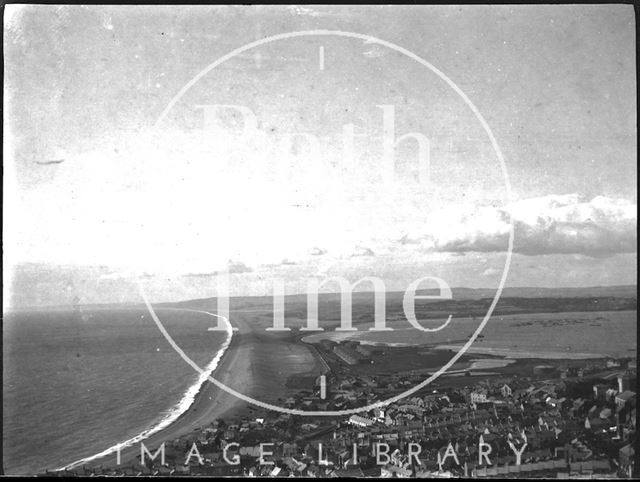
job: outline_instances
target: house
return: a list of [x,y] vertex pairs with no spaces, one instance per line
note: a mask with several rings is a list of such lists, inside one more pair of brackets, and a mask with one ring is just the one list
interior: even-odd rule
[[608,419],[612,414],[612,413],[611,409],[607,408],[605,408],[600,412],[599,417],[602,419]]
[[403,478],[409,478],[412,474],[412,470],[409,468],[401,467],[393,465],[388,465],[381,467],[381,475],[380,473],[381,478],[396,478],[394,477]]
[[581,398],[579,398],[574,400],[572,405],[570,409],[569,408],[570,414],[571,416],[575,416],[581,411],[585,404],[585,400]]
[[501,387],[500,391],[502,395],[503,398],[507,398],[512,396],[513,392],[509,385],[505,384]]
[[609,385],[603,384],[596,384],[594,385],[593,386],[594,398],[597,399],[605,399],[607,390],[610,388]]
[[615,402],[618,408],[621,409],[628,405],[635,403],[636,393],[631,391],[627,390],[615,396]]
[[628,373],[619,374],[617,378],[618,384],[618,391],[623,392],[629,390],[634,386],[636,381],[636,377]]
[[633,444],[629,444],[619,449],[619,465],[621,469],[625,470],[629,477],[631,477],[633,473],[633,469],[635,462],[635,450]]
[[324,340],[320,340],[319,344],[323,349],[327,351],[331,351],[337,344],[335,341],[327,339],[322,339]]
[[375,423],[374,420],[370,419],[371,418],[364,417],[357,415],[353,415],[349,418],[348,422],[349,424],[361,427],[367,427],[372,425]]
[[351,467],[343,469],[338,469],[333,472],[331,476],[333,477],[348,478],[357,478],[364,477],[365,475],[360,467]]
[[366,357],[369,357],[376,354],[379,354],[381,350],[379,347],[362,345],[358,345],[355,349],[357,352]]
[[470,394],[470,402],[473,403],[485,403],[488,401],[487,396],[486,390],[482,389],[480,390],[472,391]]
[[373,413],[374,417],[377,421],[384,422],[385,418],[385,407],[377,407],[373,409]]
[[[261,452],[259,444],[254,446],[242,446],[236,449],[241,457],[246,457],[255,458],[257,459],[260,455]],[[231,447],[228,452],[228,457],[233,458],[235,450]]]
[[359,363],[361,355],[357,353],[353,350],[347,347],[341,346],[339,345],[334,347],[334,352],[336,356],[337,356],[346,363],[350,365],[354,365]]

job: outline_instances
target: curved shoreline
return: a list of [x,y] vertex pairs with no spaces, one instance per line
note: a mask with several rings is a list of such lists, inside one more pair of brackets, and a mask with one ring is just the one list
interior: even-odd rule
[[[169,410],[168,414],[158,422],[137,435],[114,445],[96,454],[81,459],[53,470],[57,472],[69,470],[88,463],[116,454],[123,449],[130,448],[136,443],[141,442],[179,422],[181,418],[196,406],[206,390],[208,383],[208,378],[213,375],[222,362],[233,340],[233,329],[227,319],[227,337],[215,356],[198,377],[197,381],[189,387],[177,404]],[[186,308],[158,307],[155,310],[167,310],[200,313],[218,318],[218,315],[206,311]]]
[[[242,391],[248,396],[275,403],[274,387],[280,387],[286,391],[286,381],[291,374],[313,370],[322,373],[317,359],[308,347],[292,342],[291,335],[263,333],[254,329],[243,316],[235,316],[233,322],[235,332],[213,375],[220,384]],[[216,383],[204,383],[197,395],[193,404],[176,420],[165,428],[147,436],[137,444],[120,449],[120,461],[115,452],[93,459],[85,465],[87,470],[96,467],[109,468],[138,466],[143,445],[153,453],[164,443],[170,444],[185,436],[189,436],[220,418],[233,417],[246,408],[247,402],[238,399],[236,395],[221,388]],[[277,363],[273,363],[275,357],[289,359],[291,363],[288,370],[280,370]],[[72,471],[83,471],[79,464],[75,465]]]

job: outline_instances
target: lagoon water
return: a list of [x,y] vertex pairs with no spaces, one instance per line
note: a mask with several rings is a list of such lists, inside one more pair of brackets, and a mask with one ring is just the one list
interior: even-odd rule
[[[173,351],[145,309],[114,309],[23,312],[6,314],[3,323],[3,445],[4,473],[9,474],[30,474],[49,469],[55,469],[93,455],[154,427],[186,409],[193,394],[200,376]],[[191,358],[203,368],[209,366],[225,342],[226,332],[207,332],[208,327],[216,325],[216,319],[204,313],[156,308],[158,316],[170,334]]]
[[[533,358],[552,356],[556,358],[573,358],[580,354],[601,357],[635,357],[637,349],[637,311],[625,311],[542,313],[492,316],[471,348],[470,352],[485,353],[500,355],[520,355]],[[422,332],[410,326],[406,321],[398,320],[388,324],[394,331],[382,332],[368,331],[369,326],[359,327],[359,331],[349,332],[328,331],[307,336],[303,340],[311,342],[325,338],[358,340],[362,343],[398,346],[424,345],[459,346],[477,329],[482,319],[478,318],[454,318],[446,328],[436,332]],[[435,319],[422,322],[423,327],[436,327],[443,324],[444,319]]]

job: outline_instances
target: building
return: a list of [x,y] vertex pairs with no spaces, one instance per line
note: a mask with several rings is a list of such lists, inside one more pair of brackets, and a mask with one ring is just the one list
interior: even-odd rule
[[600,411],[599,416],[602,419],[608,419],[612,414],[612,410],[608,408],[604,408],[604,409]]
[[342,360],[346,363],[350,365],[354,365],[360,362],[359,355],[355,351],[343,346],[334,346],[334,353]]
[[506,398],[511,397],[513,392],[509,385],[505,384],[501,387],[500,391],[502,395],[503,398]]
[[354,349],[360,345],[360,342],[356,340],[345,340],[346,341],[342,341],[340,344],[348,348],[353,349]]
[[633,472],[633,468],[635,460],[635,452],[633,444],[629,444],[619,449],[619,462],[620,468],[628,472],[630,476]]
[[635,403],[636,393],[628,390],[621,393],[615,396],[615,402],[618,408],[621,409],[625,407],[628,404]]
[[321,347],[322,348],[327,351],[331,351],[337,344],[335,341],[327,339],[323,339],[318,343]]
[[378,347],[368,345],[370,346],[359,344],[355,349],[357,352],[366,357],[371,357],[369,356],[380,354],[382,350]]
[[470,394],[470,402],[473,403],[486,403],[488,400],[486,391],[482,390],[478,390],[476,391],[472,391]]
[[619,374],[617,378],[618,382],[618,391],[621,393],[628,390],[631,390],[635,384],[637,378],[628,373],[623,374]]
[[349,424],[361,427],[368,427],[374,424],[374,420],[370,419],[371,418],[364,417],[357,415],[353,415],[349,418],[348,422]]
[[611,386],[604,384],[596,384],[593,386],[594,398],[597,399],[605,399],[607,394],[607,390],[609,390]]

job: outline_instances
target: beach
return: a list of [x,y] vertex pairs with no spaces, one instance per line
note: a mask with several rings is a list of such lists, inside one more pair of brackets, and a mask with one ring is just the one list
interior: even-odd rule
[[[150,450],[164,442],[174,440],[199,428],[209,424],[217,418],[228,414],[241,403],[236,397],[220,389],[209,381],[205,381],[201,386],[190,407],[175,421],[165,428],[141,440]],[[252,384],[253,379],[250,367],[251,363],[251,345],[240,345],[237,335],[248,331],[247,325],[241,321],[234,325],[238,328],[214,371],[215,378],[225,385],[229,385],[233,382],[248,386]],[[110,454],[81,463],[76,462],[65,468],[71,468],[85,466],[117,466],[117,453],[114,451]],[[137,462],[136,458],[140,453],[140,441],[120,449],[120,465],[128,465]]]
[[[231,313],[232,326],[237,329],[233,334],[231,341],[220,360],[212,375],[219,382],[243,394],[268,403],[277,403],[276,397],[280,396],[286,391],[285,384],[290,375],[312,371],[320,373],[321,365],[310,349],[303,344],[294,342],[289,334],[269,334],[251,327],[252,321],[251,316],[235,313]],[[141,440],[152,453],[164,442],[169,442],[207,426],[219,418],[230,419],[248,404],[206,380],[201,386],[190,407],[171,424],[159,431]],[[83,463],[70,464],[67,468],[103,466],[116,467],[118,454],[114,451],[104,456],[95,458]],[[141,448],[139,440],[129,446],[120,448],[120,467],[137,463]],[[283,363],[274,363],[277,359]]]

